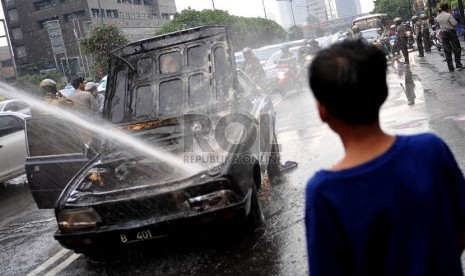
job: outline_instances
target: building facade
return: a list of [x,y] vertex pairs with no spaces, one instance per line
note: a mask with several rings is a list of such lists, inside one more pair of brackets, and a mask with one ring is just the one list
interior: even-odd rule
[[[138,40],[152,36],[176,13],[175,0],[39,0],[35,1],[25,0],[1,0],[4,11],[12,47],[18,71],[39,71],[43,72],[49,70],[68,70],[67,75],[75,75],[85,71],[87,61],[78,44],[79,39],[87,34],[94,24],[112,23],[119,27],[130,41]],[[50,26],[50,22],[54,22],[54,33],[49,33]]]
[[339,18],[343,18],[353,16],[355,16],[362,13],[361,8],[360,0],[335,0],[336,8],[337,13]]
[[284,28],[288,28],[294,25],[302,25],[306,24],[306,20],[308,15],[306,0],[302,0],[282,1],[282,0],[277,2],[278,6],[278,21]]

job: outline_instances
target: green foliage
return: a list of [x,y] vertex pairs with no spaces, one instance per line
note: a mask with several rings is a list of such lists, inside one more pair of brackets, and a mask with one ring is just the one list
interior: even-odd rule
[[104,75],[108,73],[108,68],[109,54],[118,48],[129,42],[120,31],[116,25],[110,24],[102,24],[100,25],[95,25],[90,32],[89,35],[81,40],[80,44],[84,52],[85,53],[90,55],[93,61],[93,66],[92,70],[95,75],[99,75],[100,70]]
[[215,25],[224,25],[231,26],[233,48],[237,51],[245,47],[250,47],[254,48],[273,43],[278,41],[281,42],[285,37],[286,33],[282,27],[274,21],[261,18],[248,18],[229,15],[228,11],[216,10],[208,10],[198,11],[190,9],[186,9],[179,13],[175,14],[173,20],[163,26],[157,35],[159,35],[184,29],[200,26]]
[[411,19],[411,17],[415,14],[413,8],[413,0],[374,0],[374,13],[384,13],[388,15],[392,19],[396,17],[400,17],[403,21],[407,21]]
[[15,85],[24,90],[27,91],[31,92],[31,94],[35,94],[40,91],[39,86],[40,82],[44,79],[48,78],[53,80],[57,83],[57,87],[58,89],[62,89],[66,84],[62,82],[61,76],[61,72],[56,70],[54,71],[50,71],[45,74],[40,75],[38,74],[25,74],[17,76],[15,81]]
[[298,40],[303,38],[303,31],[300,27],[296,26],[291,26],[288,31],[290,41],[291,40]]

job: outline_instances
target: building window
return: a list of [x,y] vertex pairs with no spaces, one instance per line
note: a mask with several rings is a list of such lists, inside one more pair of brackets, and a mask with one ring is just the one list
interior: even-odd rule
[[34,2],[33,4],[36,11],[45,10],[50,9],[57,6],[57,4],[56,0],[41,0],[43,1]]
[[91,9],[92,15],[92,17],[99,17],[99,9]]
[[16,54],[18,58],[26,58],[27,54],[26,51],[26,47],[24,46],[20,46],[16,48]]
[[66,13],[63,17],[66,22],[69,22],[76,18],[77,18],[85,16],[85,10],[81,10],[79,11],[67,14]]
[[118,18],[118,11],[116,10],[106,10],[106,16],[109,18]]
[[123,12],[119,12],[119,16],[120,18],[124,18],[124,13]]
[[14,10],[9,10],[8,12],[8,16],[11,23],[15,23],[19,21],[19,19],[18,14],[16,9],[12,9]]
[[7,8],[11,7],[15,5],[15,0],[7,0],[5,1],[6,5]]
[[125,18],[130,18],[129,12],[126,12],[125,14]]
[[21,30],[21,28],[13,28],[11,29],[12,33],[12,36],[14,40],[19,40],[23,39],[23,34]]
[[150,0],[143,0],[144,5],[150,6],[152,3],[152,1]]
[[133,4],[138,5],[142,5],[142,0],[133,0]]
[[125,4],[132,4],[131,1],[132,0],[123,0],[121,1]]
[[62,4],[63,3],[66,4],[64,3],[69,3],[78,2],[82,0],[60,0]]
[[37,22],[39,27],[39,29],[45,29],[46,27],[46,22],[49,21],[53,20],[57,20],[60,18],[57,16],[43,20]]
[[167,13],[162,13],[162,19],[167,20],[171,19],[170,18],[170,15]]
[[121,0],[117,0],[117,3],[121,3]]

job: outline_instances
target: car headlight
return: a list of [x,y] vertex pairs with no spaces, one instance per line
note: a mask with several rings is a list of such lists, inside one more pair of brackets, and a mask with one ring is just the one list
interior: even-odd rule
[[282,72],[278,72],[277,76],[279,80],[280,79],[281,80],[285,78],[286,74],[285,72],[281,71]]
[[95,211],[93,208],[87,208],[83,209],[77,209],[65,210],[59,213],[58,220],[58,225],[61,230],[71,230],[78,229],[89,228],[97,226],[97,224],[101,222],[101,218]]

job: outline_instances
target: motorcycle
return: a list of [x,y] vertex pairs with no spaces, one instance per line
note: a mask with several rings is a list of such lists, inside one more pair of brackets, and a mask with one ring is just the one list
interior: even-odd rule
[[290,66],[289,63],[279,63],[277,67],[277,72],[276,76],[278,83],[277,89],[280,93],[282,97],[287,97],[288,93],[295,90],[299,92],[302,90],[303,85],[302,81],[303,77],[303,73],[300,66]]

